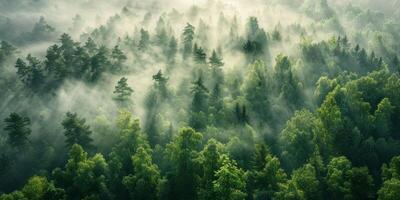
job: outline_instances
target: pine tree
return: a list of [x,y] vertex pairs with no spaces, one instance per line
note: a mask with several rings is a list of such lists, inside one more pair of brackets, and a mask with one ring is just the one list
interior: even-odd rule
[[128,78],[122,77],[118,82],[113,93],[117,96],[114,97],[114,99],[122,103],[129,101],[130,98],[133,92],[134,92],[132,88],[128,86],[127,79]]
[[113,66],[112,71],[116,72],[120,72],[122,70],[123,64],[127,59],[126,55],[124,53],[119,47],[117,44],[112,50],[111,54],[112,64]]
[[154,81],[154,86],[157,91],[162,95],[160,96],[164,98],[168,97],[168,91],[167,84],[169,79],[163,75],[162,70],[159,70],[157,74],[153,75],[152,77]]
[[4,131],[8,132],[8,136],[7,140],[10,145],[17,148],[25,146],[28,142],[28,138],[31,133],[30,125],[31,125],[30,119],[26,117],[20,116],[19,114],[15,113],[11,113],[8,118],[7,117],[4,121],[6,124]]
[[85,43],[84,47],[87,51],[89,54],[90,55],[94,55],[98,48],[97,45],[94,40],[90,37],[89,37]]
[[107,70],[110,64],[109,57],[109,49],[105,46],[101,46],[93,57],[91,57],[90,62],[90,67],[91,65],[90,72],[89,81],[94,82],[98,81],[101,77],[104,71],[105,72]]
[[79,118],[77,114],[75,113],[68,112],[67,111],[65,119],[61,122],[64,128],[65,129],[64,134],[66,137],[66,143],[69,148],[75,144],[80,144],[83,148],[87,149],[92,148],[92,137],[91,139],[92,132],[89,125],[86,125],[86,120],[82,118]]
[[203,48],[202,47],[198,47],[197,44],[195,44],[193,50],[194,61],[199,64],[205,64],[206,62],[206,54]]
[[222,58],[220,58],[217,54],[215,50],[214,49],[210,58],[209,57],[209,62],[212,68],[219,68],[223,66],[224,64],[222,60]]
[[187,58],[192,52],[192,48],[194,36],[194,33],[195,27],[188,23],[187,24],[184,29],[182,34],[183,44],[183,58]]
[[217,54],[215,50],[214,49],[211,56],[209,59],[209,63],[211,67],[212,72],[212,76],[214,80],[217,84],[222,84],[224,81],[224,75],[222,70],[222,66],[224,66],[224,64],[222,60]]
[[27,57],[28,64],[21,59],[17,59],[15,67],[17,68],[17,73],[22,82],[29,88],[36,91],[41,89],[41,87],[43,84],[45,80],[44,78],[42,62],[38,59],[34,57],[29,54]]
[[196,80],[198,81],[193,82],[192,85],[191,91],[193,95],[192,105],[191,110],[194,112],[198,112],[203,111],[201,112],[206,112],[208,104],[207,104],[209,93],[208,89],[204,86],[203,79],[204,78],[200,77]]

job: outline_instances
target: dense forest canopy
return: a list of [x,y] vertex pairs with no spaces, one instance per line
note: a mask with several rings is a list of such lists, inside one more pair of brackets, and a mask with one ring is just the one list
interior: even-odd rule
[[400,199],[400,21],[400,0],[252,0],[192,0],[121,0],[111,1],[101,0],[61,1],[43,0],[0,0],[0,200],[111,200],[115,199],[164,200],[189,200],[194,199],[241,200],[370,199],[393,200]]

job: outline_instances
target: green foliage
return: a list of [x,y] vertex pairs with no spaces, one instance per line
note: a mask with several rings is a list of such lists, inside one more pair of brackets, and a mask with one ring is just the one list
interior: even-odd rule
[[114,99],[120,103],[122,105],[129,105],[131,96],[134,91],[133,90],[128,84],[127,81],[128,79],[124,77],[122,77],[118,82],[113,93],[116,95]]
[[199,192],[199,199],[212,199],[216,198],[216,194],[213,189],[213,181],[215,181],[217,177],[215,173],[221,166],[220,158],[223,145],[219,143],[214,139],[210,139],[207,143],[202,151],[200,156],[203,174],[201,176],[201,180]]
[[165,77],[165,76],[161,70],[160,70],[152,77],[154,82],[151,89],[147,95],[146,99],[146,103],[145,108],[146,106],[147,112],[146,119],[144,128],[148,139],[151,146],[155,146],[156,144],[160,144],[162,140],[162,134],[163,122],[162,115],[158,112],[168,103],[171,96],[171,92],[168,85],[169,78]]
[[28,142],[28,138],[31,133],[31,129],[30,128],[31,122],[29,118],[27,117],[20,116],[19,114],[15,113],[11,113],[8,118],[7,117],[4,121],[6,124],[5,128],[4,126],[4,131],[6,131],[8,135],[7,140],[7,141],[10,145],[14,147],[19,148],[26,146]]
[[321,190],[321,186],[319,181],[317,178],[317,173],[315,168],[310,164],[307,164],[302,167],[296,170],[292,173],[292,177],[290,181],[294,181],[293,182],[298,189],[301,190],[304,195],[305,200],[306,199],[321,199],[322,197]]
[[216,179],[213,183],[213,189],[217,198],[216,199],[224,200],[225,199],[240,200],[244,200],[246,196],[245,189],[245,179],[243,170],[238,169],[234,161],[230,160],[225,154],[221,158],[222,166],[215,173]]
[[66,199],[65,191],[63,189],[57,188],[54,186],[53,182],[49,182],[45,177],[36,176],[32,176],[28,181],[21,190],[22,191],[16,191],[10,194],[8,194],[0,195],[0,199],[3,200],[38,200],[50,200],[55,199],[62,200]]
[[113,67],[112,71],[121,71],[123,67],[123,63],[127,60],[127,56],[124,53],[119,47],[117,44],[112,50],[111,55],[112,62],[111,60],[111,62],[113,66],[112,69]]
[[208,90],[205,86],[203,82],[203,78],[199,77],[196,81],[192,83],[193,87],[192,85],[191,91],[193,95],[191,106],[190,105],[191,115],[189,121],[189,125],[195,129],[197,130],[201,130],[205,128],[207,123],[208,104],[209,98],[209,92]]
[[391,119],[394,112],[394,106],[392,106],[390,101],[388,98],[384,98],[378,105],[376,110],[374,114],[375,118],[375,124],[376,130],[381,137],[386,137],[390,135],[391,131],[392,124],[392,119]]
[[328,190],[331,195],[335,198],[346,198],[357,199],[373,199],[373,194],[372,189],[374,188],[372,178],[367,168],[353,168],[350,161],[344,157],[337,157],[332,159],[328,165],[327,170],[327,180]]
[[293,105],[297,106],[301,105],[302,100],[302,96],[300,91],[299,84],[296,79],[292,72],[292,67],[288,57],[282,55],[278,55],[276,59],[276,64],[274,70],[274,77],[275,81],[277,84],[276,88],[281,97]]
[[196,132],[190,128],[182,128],[179,132],[178,136],[174,139],[172,143],[168,144],[166,150],[168,157],[174,165],[174,170],[171,178],[169,184],[173,185],[169,192],[168,196],[178,199],[195,199],[197,195],[196,192],[199,185],[198,160],[200,147],[202,138],[202,134]]
[[250,60],[253,60],[266,53],[267,39],[266,33],[263,29],[259,27],[258,20],[256,17],[250,17],[247,22],[246,29],[247,37],[245,42],[243,45],[243,50]]
[[86,149],[88,149],[92,147],[91,141],[92,143],[92,139],[91,137],[92,131],[90,130],[90,126],[86,125],[86,120],[82,118],[79,118],[77,114],[75,113],[68,112],[67,111],[65,119],[61,122],[64,128],[65,129],[64,134],[66,138],[66,143],[69,148],[75,144],[79,144]]
[[136,154],[132,158],[132,163],[134,175],[128,175],[123,178],[123,183],[129,191],[131,199],[148,200],[153,200],[158,199],[158,186],[160,179],[160,174],[157,166],[152,163],[151,157],[144,147],[138,147]]
[[283,169],[282,170],[280,162],[278,158],[269,154],[265,157],[265,164],[261,170],[258,170],[254,172],[254,177],[255,181],[254,185],[255,195],[259,197],[256,199],[262,199],[266,198],[270,199],[274,197],[276,191],[277,192],[278,191],[282,184],[284,184],[287,180],[287,176]]
[[271,89],[270,88],[268,72],[264,62],[257,60],[253,64],[249,66],[249,70],[246,76],[243,86],[243,90],[246,100],[250,102],[251,110],[256,113],[258,117],[264,120],[268,120],[271,116],[270,115],[270,103],[268,93]]
[[[51,12],[59,9],[53,2],[19,2],[7,0],[0,3],[0,82],[0,114],[2,118],[0,140],[0,200],[62,199],[155,199],[167,200],[244,199],[249,200],[270,199],[398,199],[400,188],[400,107],[399,14],[395,0],[386,3],[358,2],[353,4],[323,0],[269,0],[265,2],[255,2],[236,9],[240,15],[245,11],[255,15],[242,24],[237,16],[227,15],[227,10],[243,3],[237,3],[227,6],[210,1],[202,6],[195,4],[187,10],[177,9],[165,10],[164,4],[136,2],[128,4],[98,27],[85,27],[93,22],[82,13],[74,18],[71,29],[56,20],[66,17],[67,12],[60,12],[60,17],[50,20],[56,29],[42,17],[29,31],[30,20],[15,20],[22,8],[30,12],[46,10],[44,6],[52,6]],[[128,76],[138,81],[135,92],[128,84]],[[285,13],[282,24],[276,21],[275,12]],[[72,112],[63,115],[66,109],[76,109],[88,121]],[[56,38],[59,27],[68,32]],[[268,12],[253,12],[266,5]],[[135,101],[134,114],[141,118],[136,119],[131,112]],[[66,138],[56,136],[62,130]],[[262,25],[270,26],[267,34]],[[54,42],[46,50],[41,47]],[[292,19],[306,19],[295,23]]]
[[32,89],[33,90],[40,90],[43,83],[43,67],[41,62],[36,58],[30,55],[29,55],[25,58],[28,62],[28,64],[23,61],[22,59],[18,59],[15,66],[17,69],[17,73],[22,82],[28,87]]
[[199,64],[205,64],[206,62],[207,55],[206,54],[203,48],[202,47],[198,47],[197,44],[194,44],[193,51],[194,61]]
[[55,184],[65,188],[67,194],[69,198],[74,199],[96,198],[97,199],[109,199],[111,196],[108,189],[107,182],[106,182],[109,175],[109,168],[107,163],[104,158],[101,154],[97,154],[89,159],[88,155],[79,144],[74,144],[71,148],[68,161],[63,170],[58,168],[53,171],[53,175],[55,178]]
[[391,179],[384,182],[382,187],[381,188],[378,192],[378,199],[381,200],[394,200],[398,198],[400,194],[400,180],[398,179]]
[[182,34],[183,46],[183,58],[187,59],[186,58],[192,53],[194,35],[195,27],[188,23],[187,23],[184,29]]

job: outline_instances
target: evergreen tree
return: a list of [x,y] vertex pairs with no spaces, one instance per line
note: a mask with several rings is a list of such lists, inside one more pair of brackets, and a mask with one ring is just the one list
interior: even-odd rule
[[112,71],[117,72],[118,72],[122,71],[123,65],[123,64],[127,59],[126,55],[124,53],[119,47],[117,44],[113,49],[111,53],[112,66]]
[[22,59],[18,59],[15,66],[17,69],[17,73],[22,82],[29,88],[36,91],[41,89],[42,84],[43,85],[44,81],[43,68],[42,63],[38,58],[34,57],[29,54],[27,57],[28,64],[25,63]]
[[224,64],[222,60],[222,58],[220,58],[217,54],[215,50],[214,49],[210,58],[209,57],[209,62],[212,68],[219,68],[223,66]]
[[198,47],[197,44],[195,44],[193,49],[194,57],[194,61],[199,64],[205,64],[206,62],[206,53],[205,53],[203,48],[202,47]]
[[57,45],[52,45],[54,46],[49,47],[46,54],[45,68],[48,73],[55,82],[61,82],[67,75],[65,63],[65,61],[63,57],[61,48]]
[[169,79],[163,75],[162,70],[159,70],[157,74],[153,75],[152,77],[154,81],[154,88],[160,93],[162,98],[167,98],[168,96],[168,89],[167,84]]
[[186,59],[192,52],[195,27],[188,23],[187,23],[184,29],[182,34],[183,48],[183,58]]
[[75,113],[68,112],[67,111],[65,119],[61,122],[64,128],[65,129],[64,134],[66,138],[66,143],[68,147],[70,147],[75,144],[80,144],[83,148],[88,149],[92,148],[92,143],[91,145],[92,140],[91,135],[92,135],[92,131],[90,130],[90,126],[86,125],[86,120],[82,118],[79,118],[77,114]]
[[90,55],[94,55],[95,53],[98,49],[97,45],[94,40],[90,37],[89,37],[86,42],[85,41],[84,47],[87,51],[89,54]]
[[128,102],[129,103],[130,98],[133,92],[134,92],[132,88],[130,88],[127,82],[127,78],[123,77],[122,77],[118,82],[113,93],[115,94],[115,95],[114,99],[119,102],[123,105]]
[[275,81],[277,85],[277,89],[281,96],[289,103],[296,106],[296,105],[300,105],[302,98],[299,90],[297,81],[292,72],[291,65],[290,61],[289,61],[288,57],[282,55],[278,55],[276,59],[275,74],[274,72]]
[[109,54],[109,51],[106,46],[101,46],[93,57],[91,57],[90,62],[91,66],[89,74],[89,81],[94,82],[98,81],[101,77],[104,71],[105,72],[109,67],[110,63],[108,58]]
[[4,121],[6,124],[4,131],[6,131],[8,136],[7,139],[8,143],[12,146],[18,148],[25,146],[28,142],[28,138],[31,133],[30,125],[31,125],[30,119],[27,117],[20,116],[19,114],[15,113],[11,113]]
[[204,86],[202,77],[199,77],[198,80],[192,83],[193,85],[191,89],[191,91],[193,95],[193,97],[190,109],[191,113],[190,114],[189,125],[195,129],[198,130],[205,128],[207,121],[208,102],[208,98],[209,94],[208,89]]
[[250,65],[243,84],[243,88],[244,96],[250,104],[251,111],[257,114],[258,117],[263,120],[268,120],[271,118],[270,107],[270,99],[267,92],[271,91],[270,84],[269,85],[270,80],[267,69],[263,61],[257,60],[251,65]]

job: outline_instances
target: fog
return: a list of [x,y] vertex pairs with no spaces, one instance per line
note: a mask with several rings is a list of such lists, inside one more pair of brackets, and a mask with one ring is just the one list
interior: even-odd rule
[[[396,43],[400,37],[400,22],[399,0],[376,1],[372,0],[234,0],[227,1],[207,0],[18,0],[0,0],[0,41],[7,41],[16,48],[16,53],[0,66],[1,89],[0,94],[0,127],[4,125],[3,119],[13,112],[21,113],[29,117],[32,123],[32,136],[37,138],[44,134],[57,151],[65,153],[62,121],[66,112],[77,112],[94,130],[93,136],[96,145],[105,146],[106,138],[113,136],[115,131],[100,130],[101,125],[112,127],[122,106],[115,99],[114,89],[121,77],[125,77],[133,92],[129,99],[130,105],[125,108],[140,120],[142,127],[146,127],[149,121],[159,117],[163,132],[171,125],[177,128],[188,125],[191,111],[193,82],[202,77],[207,77],[204,84],[209,91],[213,91],[215,81],[212,77],[209,64],[200,64],[191,56],[184,58],[184,39],[182,34],[188,22],[195,27],[193,42],[203,49],[208,61],[214,49],[223,60],[224,85],[222,89],[222,100],[226,109],[232,114],[236,106],[243,105],[243,109],[252,103],[245,94],[253,72],[259,70],[251,64],[260,59],[265,66],[263,78],[272,80],[267,87],[280,87],[276,66],[280,55],[287,56],[291,64],[290,73],[294,87],[301,91],[301,106],[297,105],[284,97],[284,91],[275,91],[265,94],[272,105],[269,111],[273,120],[266,120],[267,116],[259,116],[254,108],[250,111],[249,118],[258,138],[271,137],[275,139],[295,111],[304,108],[314,111],[319,105],[314,100],[317,81],[308,70],[312,64],[304,56],[304,46],[320,45],[324,47],[334,43],[335,37],[347,38],[352,50],[358,43],[361,48],[365,48],[368,55],[373,53],[387,63],[400,52],[400,45]],[[49,48],[54,44],[61,45],[60,36],[64,33],[68,34],[78,46],[84,46],[90,37],[98,47],[103,46],[108,49],[108,57],[117,45],[127,58],[118,72],[104,71],[98,81],[88,81],[79,74],[75,77],[67,77],[53,86],[53,82],[48,81],[38,90],[32,89],[29,84],[25,84],[17,74],[16,63],[18,57],[25,61],[28,55],[36,56],[42,65],[47,65]],[[171,94],[170,98],[158,99],[159,106],[155,112],[148,106],[155,84],[153,77],[160,69],[168,79],[168,90]],[[338,75],[335,60],[326,52],[320,52],[321,56],[330,57],[322,64],[316,64],[319,68],[328,67],[316,77]],[[245,52],[244,45],[253,38],[262,41],[262,51],[253,54]],[[177,42],[176,56],[171,61],[166,52],[171,38],[175,38]],[[160,46],[157,42],[158,33],[165,33],[166,40]],[[148,34],[146,48],[141,49],[141,45],[146,30]],[[251,24],[251,17],[256,17],[257,25]],[[207,127],[203,132],[212,132],[212,127]],[[105,152],[106,147],[98,147]],[[16,184],[21,185],[21,180]]]
[[[202,21],[207,40],[195,39],[205,49],[208,54],[214,49],[227,47],[230,43],[226,39],[233,23],[237,24],[239,36],[245,34],[245,25],[250,15],[258,18],[259,27],[270,33],[275,30],[279,30],[283,40],[279,43],[271,43],[266,61],[267,66],[271,67],[275,65],[274,59],[277,55],[282,54],[290,56],[296,69],[296,58],[299,54],[299,45],[302,37],[306,37],[315,42],[328,39],[334,36],[347,35],[352,43],[358,43],[367,48],[377,46],[371,39],[382,28],[375,24],[357,24],[362,23],[362,19],[342,14],[351,7],[377,10],[367,11],[380,16],[380,12],[391,13],[386,18],[396,20],[397,10],[393,9],[400,1],[388,0],[386,4],[373,1],[328,1],[328,7],[322,7],[320,1],[306,0],[289,1],[261,0],[250,1],[238,0],[227,1],[197,0],[190,1],[178,0],[139,1],[129,0],[108,1],[104,0],[64,1],[38,0],[34,1],[26,0],[15,1],[5,0],[0,3],[0,26],[2,30],[0,39],[12,42],[18,49],[18,57],[25,57],[28,53],[43,58],[48,47],[57,42],[60,34],[65,33],[70,34],[74,40],[84,43],[88,36],[92,35],[102,27],[104,31],[95,39],[98,44],[110,47],[121,43],[126,37],[139,38],[139,32],[141,28],[150,31],[152,37],[160,16],[165,20],[171,34],[179,39],[184,26],[189,22],[197,28],[196,34]],[[76,110],[88,117],[94,114],[94,110],[100,107],[115,114],[115,105],[111,98],[106,97],[112,95],[113,85],[122,75],[111,75],[106,78],[104,86],[87,86],[81,82],[69,81],[63,84],[43,106],[49,112],[65,112],[69,110]],[[130,85],[135,91],[133,97],[135,103],[134,110],[140,118],[144,118],[143,106],[147,92],[152,83],[151,76],[161,69],[170,77],[170,87],[176,91],[184,78],[183,74],[188,73],[181,67],[168,68],[164,62],[153,58],[154,53],[158,54],[162,51],[155,46],[152,53],[146,53],[138,57],[127,53],[128,59],[125,64],[129,70],[123,76],[127,77]],[[237,72],[245,74],[246,62],[243,55],[234,51],[223,51],[225,73]],[[17,107],[17,110],[34,109],[38,107],[25,108],[26,104],[16,105],[11,105],[14,94],[5,96],[2,105],[2,118]],[[34,26],[42,19],[44,24],[55,29],[42,33],[36,33]],[[186,65],[178,57],[177,65]],[[325,16],[326,9],[330,9],[329,15]],[[12,71],[13,66],[9,64],[8,69]],[[32,39],[23,40],[31,35]],[[356,15],[363,15],[360,11]],[[83,105],[84,109],[79,108]]]

